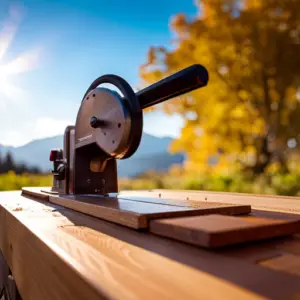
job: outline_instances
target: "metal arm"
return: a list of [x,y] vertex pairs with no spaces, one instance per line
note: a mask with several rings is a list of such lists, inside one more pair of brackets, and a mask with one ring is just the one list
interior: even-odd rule
[[206,69],[200,64],[195,64],[172,75],[144,89],[140,91],[136,94],[138,98],[140,105],[142,109],[152,106],[165,101],[169,99],[186,93],[199,88],[206,86],[208,82],[208,73]]

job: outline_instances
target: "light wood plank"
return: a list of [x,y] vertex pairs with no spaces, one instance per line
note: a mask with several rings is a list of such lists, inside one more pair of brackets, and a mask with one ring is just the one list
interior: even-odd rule
[[[101,290],[88,280],[87,274],[81,269],[77,261],[73,259],[60,250],[53,244],[30,230],[25,226],[11,213],[0,207],[0,247],[11,269],[23,299],[71,299],[103,299],[105,295]],[[68,263],[64,263],[67,259]],[[39,225],[36,222],[35,226]]]
[[[154,298],[164,299],[177,298],[178,294],[182,298],[186,298],[188,294],[185,289],[186,283],[181,274],[189,275],[193,282],[193,286],[197,287],[195,295],[199,299],[231,299],[235,297],[239,299],[254,299],[261,297],[271,299],[290,299],[299,295],[300,283],[295,276],[278,272],[271,269],[255,266],[237,255],[227,256],[223,251],[209,252],[174,241],[168,240],[144,233],[139,232],[65,209],[55,210],[60,207],[51,203],[43,208],[47,211],[38,219],[39,209],[34,209],[37,202],[30,208],[29,199],[21,203],[26,209],[19,211],[14,211],[20,201],[19,193],[0,193],[0,203],[15,216],[28,228],[34,233],[39,230],[45,235],[45,240],[51,241],[60,251],[64,252],[76,261],[80,263],[81,267],[91,273],[90,264],[81,262],[80,257],[90,253],[80,246],[82,242],[88,249],[92,248],[107,257],[109,262],[116,261],[127,270],[132,268],[123,261],[116,260],[116,252],[119,256],[123,254],[126,260],[129,254],[133,265],[139,266],[147,272],[149,268],[157,268],[157,264],[152,264],[152,255],[157,255],[162,259],[156,262],[160,265],[162,270],[169,268],[168,262],[178,263],[181,268],[170,271],[170,281],[174,280],[172,276],[178,277],[178,285],[164,286],[167,292],[166,296],[155,292]],[[108,284],[108,297],[123,298],[118,286],[113,288]],[[120,284],[130,291],[135,291],[137,285],[120,280]],[[182,273],[182,267],[194,270],[200,276],[195,279],[193,274]],[[101,288],[106,287],[107,283],[103,278],[103,270],[101,270],[98,283]],[[145,293],[139,298],[147,299],[148,286],[141,284],[140,288]],[[157,278],[158,282],[165,280],[165,273],[157,270]],[[57,235],[59,227],[62,232],[61,238],[52,238],[52,234]],[[178,293],[177,286],[183,286],[183,294]],[[208,275],[209,282],[205,282],[201,276]],[[219,282],[225,283],[226,289],[220,288]],[[143,282],[150,279],[142,273]],[[236,292],[242,290],[242,294],[232,294],[231,289]],[[46,294],[47,288],[54,288],[43,284]],[[1,230],[2,222],[0,218],[0,239],[2,235]],[[203,289],[198,287],[204,284],[207,288]],[[135,283],[134,279],[130,277],[129,282]],[[40,267],[34,263],[34,268]],[[46,297],[36,299],[50,299]],[[84,250],[80,252],[77,247]],[[52,225],[56,219],[56,225]],[[70,239],[64,234],[70,235]],[[264,242],[264,246],[270,243]],[[122,268],[117,272],[123,272]],[[137,271],[132,269],[133,274]],[[126,277],[128,274],[121,273]],[[75,249],[71,247],[76,244]],[[168,294],[169,290],[173,294]],[[150,281],[154,280],[151,276]],[[74,237],[78,242],[74,241]],[[25,272],[25,276],[29,274]]]
[[[113,230],[122,237],[132,233],[144,242],[150,245],[159,246],[160,239],[154,239],[150,236],[100,221],[66,210],[52,212],[47,205],[44,213],[39,220],[36,213],[41,208],[35,208],[35,202],[29,199],[23,198],[24,207],[32,207],[32,210],[14,211],[12,203],[0,205],[0,248],[3,252],[15,277],[20,292],[24,300],[31,299],[35,300],[44,299],[99,299],[103,298],[116,299],[219,299],[222,294],[222,299],[264,299],[261,295],[232,283],[227,282],[211,273],[194,268],[167,258],[160,254],[147,250],[104,233],[75,225],[79,223],[90,223],[91,227],[102,225],[102,229]],[[295,292],[296,283],[292,278],[287,276],[289,291],[291,295]],[[197,261],[203,261],[208,267],[214,264],[212,258],[209,262],[205,256],[200,260],[198,256]],[[169,253],[174,252],[174,245],[169,245],[165,250]],[[69,224],[61,223],[61,217],[69,219]],[[261,279],[272,272],[267,271],[258,276]],[[273,279],[271,274],[270,283],[279,280],[277,274]],[[181,257],[187,255],[178,245]],[[199,288],[199,282],[207,288]],[[45,226],[37,226],[43,222]],[[53,213],[59,214],[54,218]],[[37,218],[31,219],[32,214]],[[286,281],[280,276],[280,280]]]

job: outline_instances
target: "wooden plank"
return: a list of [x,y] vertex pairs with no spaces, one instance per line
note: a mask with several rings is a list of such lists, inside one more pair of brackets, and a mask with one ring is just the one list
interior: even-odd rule
[[49,195],[46,193],[40,191],[44,188],[27,187],[23,187],[25,188],[22,188],[22,195],[25,195],[37,198],[41,200],[48,201],[49,201]]
[[[235,245],[231,247],[227,247],[224,249],[222,249],[222,254],[232,257],[238,258],[256,263],[265,260],[282,255],[287,253],[300,254],[300,238],[295,235],[291,236],[278,238],[275,239],[262,241],[250,244]],[[299,215],[275,212],[265,211],[252,210],[250,215],[255,217],[264,218],[284,220],[299,220]]]
[[284,254],[277,257],[270,259],[262,261],[259,263],[260,265],[277,271],[284,272],[291,274],[296,275],[300,277],[300,256],[296,255],[288,254]]
[[[262,194],[246,193],[215,191],[195,190],[191,190],[161,189],[153,189],[149,190],[122,190],[117,194],[121,196],[142,195],[146,197],[167,197],[170,195],[177,195],[179,199],[193,200],[193,198],[201,197],[207,193],[212,194],[218,195],[241,196],[245,198],[251,197],[255,197],[261,199],[269,199],[292,200],[292,201],[296,200],[300,200],[300,196],[288,196],[282,195],[266,194]],[[190,195],[192,198],[187,199]]]
[[240,206],[224,204],[206,203],[202,203],[197,208],[166,205],[144,202],[140,202],[107,197],[97,197],[73,196],[69,195],[61,196],[55,196],[49,195],[50,202],[90,215],[106,220],[137,229],[143,229],[148,227],[148,222],[152,219],[169,217],[190,216],[215,213],[230,214],[228,215],[246,213],[250,211],[251,207],[247,206]]
[[[116,193],[115,197],[111,196],[110,199],[114,199],[117,198],[121,200],[126,200],[138,202],[157,204],[162,204],[166,205],[182,207],[198,208],[202,208],[207,204],[199,203],[198,201],[194,201],[178,200],[171,199],[153,198],[149,197],[127,196],[122,197],[117,195]],[[225,214],[233,215],[246,214],[251,212],[251,205],[240,205],[228,203],[209,202],[209,204],[221,207],[229,206],[232,207],[236,206],[236,210],[229,212],[226,211]],[[22,188],[22,194],[25,195],[35,196],[42,199],[44,198],[48,200],[51,193],[46,193],[47,188]],[[103,196],[97,195],[91,195],[91,197],[96,197],[103,200]],[[53,196],[58,196],[54,193],[52,193]],[[104,199],[108,199],[106,196]]]
[[[300,197],[272,195],[263,195],[240,193],[216,192],[211,191],[167,190],[139,190],[135,191],[122,191],[118,194],[116,194],[117,197],[126,199],[130,197],[133,201],[142,196],[142,200],[146,198],[158,199],[162,199],[162,203],[166,199],[170,202],[174,200],[191,202],[193,206],[195,202],[203,201],[207,201],[219,203],[227,203],[239,205],[249,205],[254,209],[300,214],[300,201]],[[29,188],[33,191],[40,192],[41,188]]]
[[[88,279],[87,275],[80,269],[76,260],[70,258],[60,251],[55,252],[55,245],[48,242],[48,245],[43,241],[44,239],[27,229],[13,214],[9,213],[2,207],[0,207],[0,247],[12,271],[23,299],[71,299],[103,299],[104,295],[103,291],[97,289]],[[69,263],[64,263],[66,259]]]
[[233,193],[222,192],[202,191],[194,191],[160,190],[155,190],[145,191],[139,190],[141,191],[122,191],[119,193],[119,197],[123,197],[134,196],[144,197],[165,198],[177,200],[198,201],[208,201],[222,203],[228,203],[246,205],[250,205],[254,209],[283,212],[298,214],[300,214],[300,201],[300,197],[293,197],[273,195],[257,195],[253,194]]
[[[147,203],[151,203],[167,205],[182,207],[199,208],[203,207],[203,203],[205,204],[207,203],[212,204],[218,206],[222,205],[223,206],[227,205],[230,206],[234,206],[237,204],[226,203],[222,203],[207,201],[204,202],[180,199],[157,198],[153,197],[135,196],[124,196],[118,195],[117,198],[121,200],[127,200],[131,201]],[[252,206],[248,205],[248,209],[245,211],[242,209],[240,214],[248,213],[251,211],[251,207]]]
[[[207,205],[197,201],[189,201],[183,200],[165,199],[159,198],[143,197],[133,196],[123,197],[119,197],[117,193],[114,198],[112,195],[109,199],[115,199],[126,200],[145,203],[158,204],[162,204],[172,206],[184,207],[195,208],[202,208]],[[210,205],[214,205],[218,207],[226,207],[224,206],[236,207],[236,210],[229,212],[226,211],[225,214],[233,215],[246,214],[251,212],[251,205],[239,205],[228,203],[222,203],[222,204],[215,202],[209,202]],[[44,198],[49,200],[50,193],[46,193],[47,188],[22,188],[22,195],[26,195],[35,196],[42,199]],[[98,195],[91,195],[92,198],[107,199],[109,198]],[[58,195],[52,193],[53,197]]]
[[261,240],[281,236],[290,235],[297,232],[300,232],[300,220],[275,220],[252,217],[234,217],[218,215],[208,215],[206,216],[186,217],[178,218],[154,220],[150,222],[150,232],[159,235],[171,238],[192,244],[204,247],[211,248],[221,247],[250,241]]
[[[241,262],[187,247],[170,241],[166,242],[157,237],[125,228],[67,210],[56,212],[57,216],[52,216],[57,206],[45,205],[14,194],[16,198],[8,202],[2,200],[3,195],[0,195],[0,247],[13,273],[23,300],[56,299],[132,299],[221,299],[260,299],[290,296],[300,291],[300,280],[289,275],[283,275]],[[20,199],[25,210],[21,211],[13,211]],[[276,291],[276,283],[280,283],[284,286]],[[190,268],[188,260],[196,264]],[[38,219],[37,211],[42,213]],[[235,268],[229,267],[234,264]]]

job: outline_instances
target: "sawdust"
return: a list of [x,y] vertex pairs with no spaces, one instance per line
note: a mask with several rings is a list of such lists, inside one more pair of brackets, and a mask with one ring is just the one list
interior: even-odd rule
[[22,207],[18,207],[14,209],[12,210],[14,211],[23,211],[23,208]]

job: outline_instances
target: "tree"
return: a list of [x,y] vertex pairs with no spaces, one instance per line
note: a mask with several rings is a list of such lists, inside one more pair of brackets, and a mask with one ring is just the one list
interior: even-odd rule
[[0,154],[0,174],[3,173],[3,161],[1,151]]
[[196,18],[190,19],[183,14],[175,15],[170,24],[175,37],[173,47],[151,47],[148,53],[147,62],[141,66],[140,74],[144,83],[149,84],[192,64],[199,63],[205,66],[209,72],[211,78],[207,87],[161,105],[157,109],[161,108],[168,113],[179,113],[184,119],[185,123],[180,136],[172,145],[173,151],[183,151],[187,153],[188,163],[198,168],[206,166],[209,158],[214,154],[218,157],[217,167],[239,166],[246,169],[250,169],[256,174],[264,172],[274,162],[284,171],[288,171],[287,158],[290,152],[289,147],[299,147],[297,141],[300,128],[300,0],[270,0],[266,1],[250,0],[203,0],[198,3],[199,13]]
[[3,158],[0,152],[0,174],[6,173],[10,171],[14,171],[17,174],[30,173],[35,174],[39,174],[43,172],[37,167],[29,167],[24,163],[15,163],[15,162],[11,153],[10,152],[6,152],[5,156]]
[[15,164],[11,153],[9,152],[7,152],[3,161],[3,167],[4,173],[5,173],[11,170],[14,170],[15,166]]

